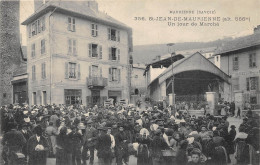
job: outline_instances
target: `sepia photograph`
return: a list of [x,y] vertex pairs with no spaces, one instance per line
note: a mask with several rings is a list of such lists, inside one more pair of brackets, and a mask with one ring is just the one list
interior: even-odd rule
[[7,165],[260,165],[260,0],[86,0],[0,0],[0,165]]

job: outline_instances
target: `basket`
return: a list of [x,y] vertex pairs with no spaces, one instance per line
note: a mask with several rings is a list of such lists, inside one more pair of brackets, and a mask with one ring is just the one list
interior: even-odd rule
[[162,150],[162,155],[165,157],[175,157],[176,155],[176,151],[172,150]]

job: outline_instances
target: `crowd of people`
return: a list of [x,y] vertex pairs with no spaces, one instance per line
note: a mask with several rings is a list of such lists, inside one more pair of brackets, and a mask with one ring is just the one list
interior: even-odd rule
[[183,113],[171,107],[160,109],[156,106],[152,107],[146,107],[144,111],[134,107],[123,106],[95,107],[90,108],[80,105],[72,105],[68,106],[55,104],[44,106],[25,106],[11,105],[1,107],[1,129],[3,132],[3,137],[2,141],[3,149],[2,156],[5,163],[14,164],[18,160],[24,160],[24,164],[33,165],[45,165],[48,157],[56,157],[56,165],[80,165],[93,164],[97,152],[98,163],[106,165],[115,164],[120,165],[129,163],[129,156],[134,155],[137,159],[136,165],[166,165],[170,164],[183,165],[199,165],[203,164],[216,165],[224,165],[231,162],[230,155],[234,154],[236,160],[235,164],[259,164],[259,122],[250,114],[243,118],[243,122],[239,127],[237,133],[235,125],[230,126],[226,116],[215,116],[208,114],[201,116],[190,115],[186,111]]

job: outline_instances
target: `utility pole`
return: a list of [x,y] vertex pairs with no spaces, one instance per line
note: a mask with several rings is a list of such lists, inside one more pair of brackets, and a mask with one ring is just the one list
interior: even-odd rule
[[172,71],[172,81],[171,79],[172,87],[172,104],[174,105],[175,104],[174,89],[174,79],[173,68],[173,64],[172,66],[173,62],[173,53],[176,53],[170,49],[174,46],[174,43],[168,43],[167,45],[168,49],[168,53],[172,54],[171,55],[171,59]]

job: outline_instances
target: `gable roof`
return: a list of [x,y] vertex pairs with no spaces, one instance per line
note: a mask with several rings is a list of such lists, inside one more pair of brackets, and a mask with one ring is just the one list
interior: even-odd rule
[[229,76],[221,70],[215,65],[202,55],[201,53],[197,52],[196,53],[181,59],[175,62],[170,66],[154,80],[148,85],[150,86],[155,80],[159,80],[159,84],[160,84],[167,79],[173,75],[171,74],[177,74],[186,71],[198,70],[203,71],[209,72],[216,75],[225,81],[229,83]]
[[126,29],[131,30],[131,28],[125,24],[119,21],[104,13],[99,11],[95,11],[89,7],[85,6],[86,5],[81,5],[81,3],[79,3],[71,1],[61,1],[63,2],[57,1],[50,1],[40,7],[36,12],[29,17],[23,22],[22,21],[22,25],[26,25],[32,22],[39,17],[44,14],[50,11],[60,12],[63,13],[72,15],[76,17],[79,17],[87,19],[98,22],[102,22],[108,24],[112,26],[117,26]]
[[215,54],[227,54],[227,53],[243,49],[255,46],[259,46],[260,44],[260,34],[258,33],[257,33],[243,37],[236,38],[231,41],[225,42],[224,42],[222,46],[217,49]]

